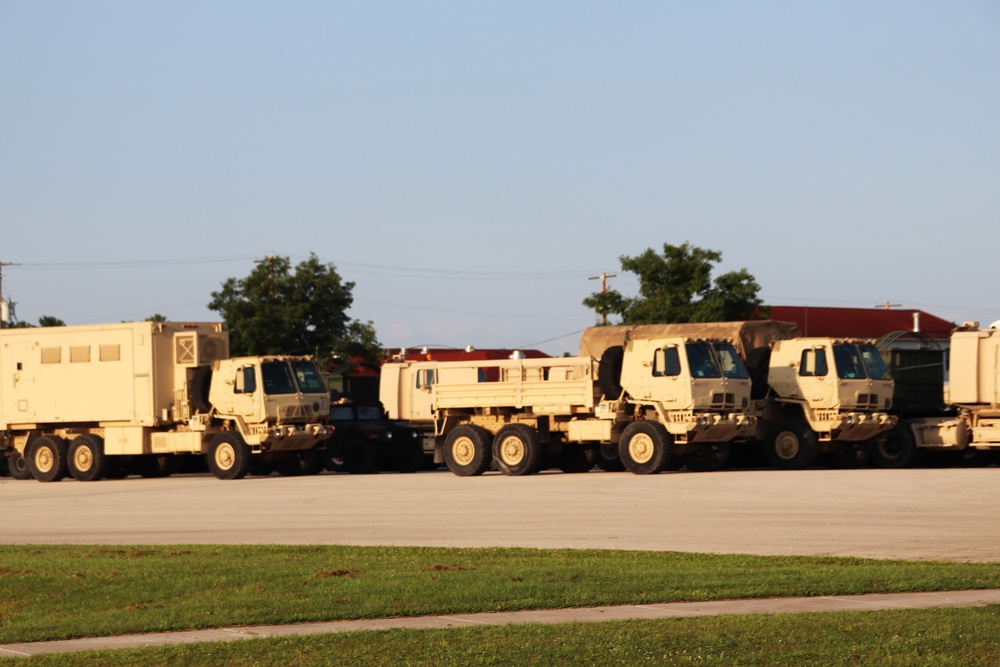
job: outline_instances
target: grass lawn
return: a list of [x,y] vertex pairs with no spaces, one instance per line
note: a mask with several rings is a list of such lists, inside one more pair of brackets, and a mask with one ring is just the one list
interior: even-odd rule
[[[33,666],[101,665],[105,667],[160,665],[294,666],[423,665],[439,667],[565,665],[788,665],[858,666],[931,665],[992,666],[1000,663],[1000,606],[979,608],[858,612],[765,616],[733,616],[541,626],[482,627],[415,631],[398,630],[227,642],[34,657],[26,661]],[[0,660],[0,664],[26,664],[23,659]]]
[[614,604],[784,596],[1000,588],[1000,564],[885,561],[847,558],[780,557],[587,550],[478,549],[317,546],[0,546],[0,643],[250,624]]

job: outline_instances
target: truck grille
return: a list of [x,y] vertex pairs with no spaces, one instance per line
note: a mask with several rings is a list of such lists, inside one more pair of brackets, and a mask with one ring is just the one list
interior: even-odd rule
[[712,406],[723,405],[735,405],[735,395],[732,393],[712,393]]
[[878,406],[878,394],[858,394],[857,403],[859,406],[864,405],[871,405]]

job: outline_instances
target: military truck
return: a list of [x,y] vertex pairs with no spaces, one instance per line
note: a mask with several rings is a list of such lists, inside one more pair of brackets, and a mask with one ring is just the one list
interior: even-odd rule
[[832,465],[851,466],[863,463],[874,444],[896,423],[887,411],[891,405],[893,383],[874,341],[847,339],[801,337],[797,324],[762,320],[731,322],[651,325],[600,328],[587,343],[586,352],[592,355],[608,355],[621,340],[644,336],[685,335],[731,339],[744,362],[753,381],[749,414],[755,418],[753,438],[763,448],[768,464],[779,469],[799,469],[811,466],[822,452]]
[[451,361],[397,359],[382,365],[380,399],[392,419],[406,420],[423,431],[434,444],[435,462],[443,462],[458,476],[480,475],[494,466],[506,475],[526,475],[552,465],[570,473],[588,470],[596,464],[607,470],[627,469],[635,474],[652,474],[686,465],[689,470],[714,470],[724,466],[732,443],[747,439],[752,431],[754,419],[744,414],[750,399],[750,378],[731,342],[692,336],[636,336],[598,361],[588,355],[564,358]]
[[88,326],[74,326],[0,330],[0,451],[6,454],[12,476],[53,482],[69,475],[78,480],[89,481],[136,472],[149,476],[169,473],[174,456],[203,455],[211,472],[220,479],[238,479],[253,471],[270,471],[275,464],[303,468],[316,465],[316,445],[330,436],[328,391],[312,361],[306,357],[269,356],[229,358],[228,334],[220,323],[141,322]]
[[941,409],[927,409],[935,401],[924,401],[923,417],[918,409],[909,410],[873,451],[872,458],[875,465],[886,468],[902,468],[916,464],[924,452],[946,457],[951,455],[962,460],[990,462],[994,457],[988,455],[1000,451],[1000,333],[995,328],[980,329],[977,322],[967,322],[953,332],[950,339],[948,392],[945,397],[942,387],[938,388]]

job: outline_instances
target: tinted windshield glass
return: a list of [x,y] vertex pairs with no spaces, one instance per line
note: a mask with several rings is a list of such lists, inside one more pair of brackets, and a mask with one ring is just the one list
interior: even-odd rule
[[261,370],[265,394],[271,395],[282,394],[290,394],[296,392],[295,384],[291,374],[291,370],[286,362],[282,362],[271,361],[262,363]]
[[304,393],[326,393],[328,390],[314,363],[310,361],[292,361],[291,365],[300,391]]
[[347,405],[332,405],[330,408],[330,416],[332,420],[344,421],[353,419],[353,410],[351,406]]
[[686,344],[687,355],[692,378],[720,378],[722,374],[715,362],[709,344],[702,342]]
[[364,420],[380,420],[382,416],[380,408],[373,406],[358,407],[358,418]]
[[728,378],[745,379],[750,378],[745,367],[732,344],[725,342],[714,343],[717,359],[724,375]]
[[856,345],[841,344],[833,346],[833,350],[838,377],[842,379],[863,379],[867,377],[864,365],[862,361],[861,354]]
[[873,379],[888,379],[889,373],[883,358],[876,347],[872,345],[863,345],[859,347],[865,367],[866,367],[869,377]]

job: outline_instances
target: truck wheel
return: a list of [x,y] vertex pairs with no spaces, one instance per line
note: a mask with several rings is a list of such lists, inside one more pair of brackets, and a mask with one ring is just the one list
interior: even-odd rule
[[211,404],[209,400],[212,371],[211,366],[198,366],[193,373],[192,378],[189,384],[189,399],[191,407],[197,412],[202,413],[206,413],[211,411]]
[[618,445],[611,443],[602,443],[596,446],[595,451],[596,463],[599,468],[607,472],[621,472],[625,470],[625,466],[620,459]]
[[541,467],[544,454],[543,447],[537,430],[524,424],[509,424],[500,429],[493,441],[493,458],[502,474],[517,476],[526,475],[538,472]]
[[93,481],[100,480],[104,475],[106,460],[103,449],[103,440],[99,437],[92,434],[81,434],[71,442],[68,452],[68,464],[70,475],[78,481]]
[[722,470],[727,466],[730,455],[730,445],[727,441],[722,443],[708,443],[696,444],[693,448],[684,458],[684,464],[690,472],[710,472]]
[[67,456],[67,444],[62,438],[55,436],[43,436],[38,438],[31,444],[27,460],[29,469],[36,480],[45,482],[58,481],[65,477],[68,473]]
[[419,440],[415,439],[409,441],[405,441],[399,444],[396,450],[393,463],[395,470],[401,473],[413,473],[422,468],[424,461],[423,447]]
[[378,472],[378,451],[374,442],[360,439],[354,439],[344,443],[343,452],[344,469],[350,474],[373,474]]
[[815,461],[818,455],[818,439],[816,433],[810,429],[806,423],[799,419],[787,419],[779,422],[768,443],[767,454],[768,460],[772,467],[781,470],[797,470],[809,468]]
[[32,476],[25,457],[19,453],[14,453],[8,457],[8,469],[11,478],[15,480],[30,480]]
[[467,424],[455,427],[448,435],[445,441],[443,454],[447,467],[455,474],[461,476],[479,476],[490,468],[492,461],[492,450],[493,434],[481,427]]
[[598,384],[605,397],[610,400],[616,400],[622,395],[623,389],[621,382],[621,378],[624,350],[622,346],[614,346],[606,349],[599,360],[598,371]]
[[911,467],[915,464],[918,452],[913,435],[908,424],[900,422],[887,431],[883,437],[877,441],[871,452],[871,461],[876,467],[894,469]]
[[216,435],[212,441],[207,456],[207,463],[214,476],[224,480],[241,479],[248,473],[251,454],[249,448],[240,435],[234,432],[226,432]]
[[634,422],[624,429],[619,446],[619,455],[626,469],[635,474],[657,474],[664,470],[673,457],[672,449],[673,439],[662,424],[654,421],[643,420]]

